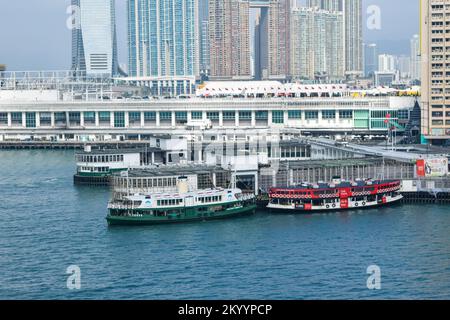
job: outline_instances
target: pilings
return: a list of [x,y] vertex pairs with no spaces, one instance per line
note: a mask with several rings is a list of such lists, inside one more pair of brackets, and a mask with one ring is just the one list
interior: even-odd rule
[[421,191],[416,192],[402,192],[403,197],[402,202],[405,203],[410,203],[431,204],[450,204],[450,192],[437,192]]

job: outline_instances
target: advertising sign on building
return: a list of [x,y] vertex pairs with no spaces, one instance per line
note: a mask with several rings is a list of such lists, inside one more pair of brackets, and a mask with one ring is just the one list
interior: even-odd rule
[[416,164],[417,168],[417,176],[422,177],[442,177],[448,175],[449,171],[448,170],[448,158],[432,158],[430,159],[425,159],[417,160]]

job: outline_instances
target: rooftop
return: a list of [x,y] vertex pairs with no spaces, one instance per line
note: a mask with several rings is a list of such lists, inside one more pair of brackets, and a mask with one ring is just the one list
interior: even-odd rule
[[[176,165],[174,166],[162,166],[143,168],[135,169],[131,169],[128,171],[128,178],[152,177],[171,176],[184,176],[202,174],[208,174],[214,172],[226,172],[223,168],[218,166],[198,165]],[[116,176],[127,177],[127,173],[117,173]]]

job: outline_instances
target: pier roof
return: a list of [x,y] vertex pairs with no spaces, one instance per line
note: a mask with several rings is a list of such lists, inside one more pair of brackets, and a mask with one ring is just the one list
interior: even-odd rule
[[[163,166],[143,168],[136,169],[132,169],[128,171],[128,177],[131,178],[147,177],[170,176],[197,175],[195,174],[208,174],[214,172],[222,172],[226,171],[222,167],[218,166],[194,165],[188,165],[186,166]],[[126,173],[117,173],[116,176],[120,176],[127,177]]]

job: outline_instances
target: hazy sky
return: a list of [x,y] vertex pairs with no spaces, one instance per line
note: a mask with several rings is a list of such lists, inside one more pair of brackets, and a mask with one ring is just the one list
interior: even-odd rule
[[[0,63],[8,64],[8,70],[65,70],[70,68],[71,52],[71,32],[66,26],[66,21],[68,17],[66,10],[70,4],[70,0],[18,0],[10,1],[2,0],[0,6]],[[418,9],[419,0],[363,0],[364,6],[364,17],[368,5],[378,5],[381,10],[381,30],[369,30],[364,27],[364,37],[366,42],[376,42],[380,48],[380,53],[409,54],[409,39],[413,34],[418,33],[419,26]],[[116,0],[116,9],[120,63],[127,63],[126,24],[126,0]]]

